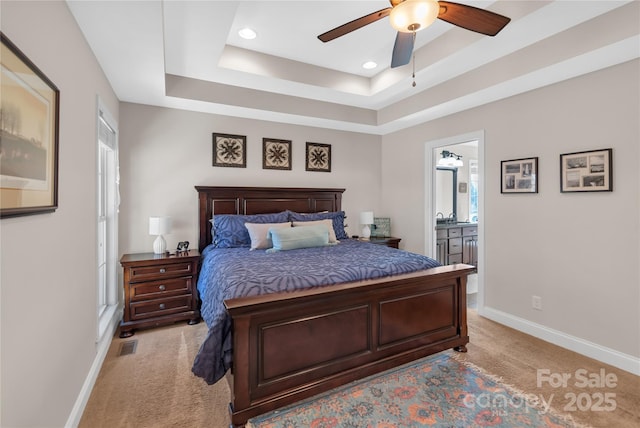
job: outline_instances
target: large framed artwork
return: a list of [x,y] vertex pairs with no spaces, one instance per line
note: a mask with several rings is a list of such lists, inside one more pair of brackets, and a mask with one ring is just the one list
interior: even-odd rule
[[501,193],[538,193],[538,157],[531,158],[527,158],[501,161]]
[[246,168],[246,136],[234,135],[229,134],[213,133],[213,166],[226,167]]
[[306,171],[331,172],[331,145],[311,142],[306,142]]
[[0,146],[0,218],[54,212],[58,206],[58,148],[59,126],[59,90],[29,58],[1,32],[1,44],[0,61],[1,65]]
[[267,138],[263,138],[263,169],[290,170],[292,169],[291,158],[291,146],[292,142],[289,140],[283,140]]
[[612,191],[612,149],[605,149],[581,152],[569,153],[560,155],[561,185],[561,192],[587,192]]

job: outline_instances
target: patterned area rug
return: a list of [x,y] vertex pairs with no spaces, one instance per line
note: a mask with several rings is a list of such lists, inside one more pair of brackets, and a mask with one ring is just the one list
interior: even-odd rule
[[452,357],[452,351],[447,351],[353,383],[291,406],[251,419],[246,426],[254,428],[295,428],[310,427],[314,428],[347,427],[405,428],[426,426],[445,427],[572,427],[577,426],[569,419],[552,412],[542,397],[532,394],[527,395],[503,384],[477,367],[458,361]]

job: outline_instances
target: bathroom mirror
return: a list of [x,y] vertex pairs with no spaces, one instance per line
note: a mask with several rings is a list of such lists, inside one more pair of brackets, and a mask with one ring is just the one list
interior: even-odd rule
[[[443,167],[436,167],[436,174],[435,186],[436,192],[436,208],[435,210],[437,223],[442,223],[448,220],[451,221],[456,221],[457,211],[457,168]],[[442,213],[442,217],[439,213]]]

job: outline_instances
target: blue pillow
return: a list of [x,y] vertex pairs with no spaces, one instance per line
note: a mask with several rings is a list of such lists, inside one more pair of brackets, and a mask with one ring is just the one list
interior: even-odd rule
[[326,226],[322,225],[315,225],[313,226],[304,226],[293,228],[272,228],[268,231],[273,244],[272,248],[266,250],[267,253],[304,248],[323,246],[329,245],[329,232]]
[[224,248],[247,247],[251,247],[251,239],[245,223],[256,223],[260,224],[269,223],[281,223],[288,222],[288,212],[284,211],[279,213],[248,215],[243,215],[221,214],[215,215],[212,221],[213,223],[213,243],[216,248]]
[[294,211],[288,211],[289,215],[289,221],[294,221],[299,222],[332,219],[333,227],[337,240],[348,239],[348,236],[344,228],[344,222],[346,217],[344,211],[332,212],[309,213],[309,214],[293,212]]

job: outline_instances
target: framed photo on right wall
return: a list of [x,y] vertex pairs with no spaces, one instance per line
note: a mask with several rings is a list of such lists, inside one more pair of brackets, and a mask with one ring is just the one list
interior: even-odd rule
[[561,192],[587,192],[612,191],[612,148],[599,150],[560,154],[561,188]]

